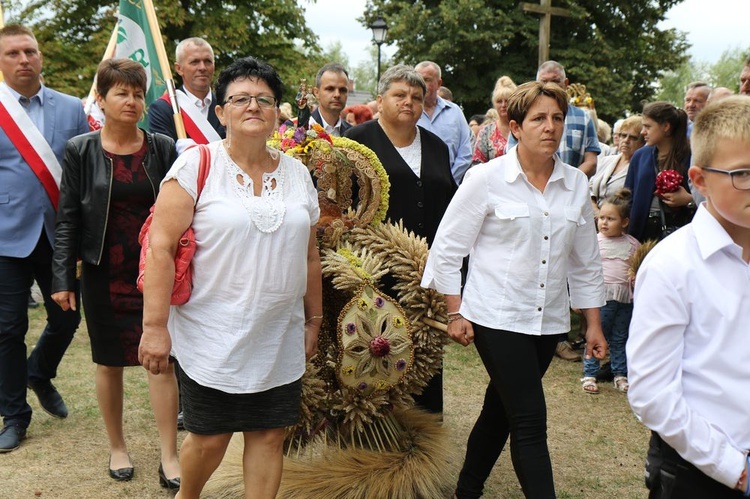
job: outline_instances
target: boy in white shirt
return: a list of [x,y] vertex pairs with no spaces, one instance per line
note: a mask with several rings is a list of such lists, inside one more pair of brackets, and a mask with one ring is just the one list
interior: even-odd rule
[[696,119],[691,138],[693,166],[688,170],[691,182],[706,198],[691,223],[660,242],[643,262],[636,280],[633,315],[627,347],[630,385],[628,396],[634,413],[653,431],[646,466],[646,482],[652,498],[735,498],[750,495],[748,484],[748,451],[750,444],[750,100],[750,99],[739,95],[706,106]]

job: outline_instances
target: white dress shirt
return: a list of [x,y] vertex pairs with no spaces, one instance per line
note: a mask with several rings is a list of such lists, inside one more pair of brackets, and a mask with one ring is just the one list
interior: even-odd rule
[[322,123],[318,123],[312,115],[309,120],[310,125],[317,123],[331,136],[334,137],[341,137],[341,133],[340,130],[342,121],[340,117],[334,125],[328,124],[321,112],[320,114]]
[[742,258],[742,248],[735,243],[704,206],[700,206],[692,222],[660,242],[646,258],[637,275],[634,299],[634,309],[627,348],[630,387],[628,397],[634,412],[646,426],[655,431],[685,459],[711,478],[734,488],[744,467],[746,453],[750,446],[750,267]]
[[471,168],[452,200],[440,224],[426,264],[422,285],[446,294],[458,295],[460,291],[460,270],[463,257],[470,253],[469,270],[460,312],[467,319],[487,327],[534,335],[565,334],[570,328],[569,308],[596,308],[605,304],[601,261],[594,226],[587,177],[579,170],[563,163],[556,155],[553,171],[543,193],[530,184],[519,163],[515,147],[507,154]]
[[212,101],[212,93],[209,91],[207,95],[202,99],[196,96],[190,92],[187,87],[182,86],[185,93],[190,99],[201,113],[206,119],[208,118],[210,105]]

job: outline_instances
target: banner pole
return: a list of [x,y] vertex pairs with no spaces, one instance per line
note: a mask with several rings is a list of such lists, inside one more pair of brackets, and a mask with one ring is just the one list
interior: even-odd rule
[[[113,57],[116,49],[117,36],[118,30],[118,24],[116,23],[101,61],[110,59]],[[85,114],[88,116],[95,101],[95,92],[97,80],[95,75],[89,92],[86,101],[84,108]]]
[[161,69],[164,76],[168,94],[171,102],[176,132],[178,138],[187,138],[182,117],[177,101],[174,82],[159,26],[158,20],[152,0],[143,0],[145,10],[151,33],[157,53]]
[[[0,28],[4,27],[4,16],[2,8],[2,3],[0,0]],[[2,72],[0,70],[0,81],[1,83],[4,79]]]

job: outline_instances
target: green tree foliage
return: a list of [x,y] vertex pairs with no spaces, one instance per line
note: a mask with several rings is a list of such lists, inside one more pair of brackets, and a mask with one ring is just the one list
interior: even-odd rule
[[[360,62],[352,71],[352,76],[355,80],[357,90],[370,93],[373,99],[376,97],[377,93],[377,46],[373,44],[368,50],[368,59]],[[396,64],[381,51],[381,73],[391,65]]]
[[[443,66],[443,83],[453,90],[457,102],[462,103],[467,114],[486,111],[490,104],[490,95],[497,77],[508,74],[517,84],[535,78],[538,54],[539,16],[521,11],[518,0],[369,0],[363,23],[367,24],[380,14],[389,24],[388,40],[397,43],[399,48],[394,58],[412,64],[424,59],[432,60]],[[686,60],[685,52],[687,45],[683,35],[673,30],[663,30],[657,26],[670,8],[682,0],[555,0],[554,6],[570,9],[571,18],[552,17],[550,57],[564,65],[571,83],[583,83],[594,98],[599,116],[606,120],[618,118],[627,110],[639,110],[643,101],[651,99],[655,92],[654,84],[664,72],[677,67]]]
[[739,47],[725,51],[717,61],[712,65],[706,78],[708,82],[715,87],[721,86],[729,88],[735,92],[739,92],[739,77],[746,59],[750,53],[750,45],[743,49]]
[[671,71],[666,72],[664,76],[659,80],[658,87],[658,91],[653,100],[666,101],[670,102],[676,106],[682,107],[686,87],[688,83],[695,81],[703,81],[708,69],[708,64],[690,59]]
[[[295,93],[300,77],[307,78],[311,83],[322,60],[316,36],[306,25],[304,11],[295,0],[154,0],[156,10],[168,57],[173,64],[175,46],[182,39],[192,36],[201,36],[213,44],[218,72],[236,58],[251,55],[266,60],[276,68],[286,85],[285,98]],[[88,92],[96,67],[101,59],[116,21],[114,14],[119,3],[117,0],[30,0],[13,20],[30,25],[34,29],[45,57],[45,77],[50,86],[63,91],[83,96]]]
[[672,71],[667,72],[659,81],[656,99],[669,101],[678,106],[682,105],[687,84],[694,81],[703,81],[714,87],[726,87],[737,93],[739,89],[739,76],[747,56],[750,52],[750,46],[744,49],[738,47],[724,51],[718,60],[712,64],[707,62],[690,59]]
[[330,62],[336,62],[344,66],[348,72],[351,72],[350,63],[348,56],[344,51],[342,43],[339,41],[335,41],[326,47],[322,54],[322,58],[325,63]]

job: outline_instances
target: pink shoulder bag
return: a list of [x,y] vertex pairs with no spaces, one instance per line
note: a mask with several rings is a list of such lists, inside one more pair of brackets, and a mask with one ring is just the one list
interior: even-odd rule
[[[192,269],[191,262],[196,250],[195,234],[190,226],[180,238],[175,257],[175,272],[174,283],[171,295],[171,305],[182,305],[189,300],[192,289]],[[150,245],[149,240],[149,233],[153,217],[154,206],[152,206],[149,214],[140,231],[138,241],[141,245],[139,264],[139,271],[137,279],[137,287],[139,291],[143,292],[144,275],[146,263],[146,256]],[[210,153],[208,147],[204,145],[199,145],[200,159],[197,184],[196,205],[205,184],[210,168]]]

